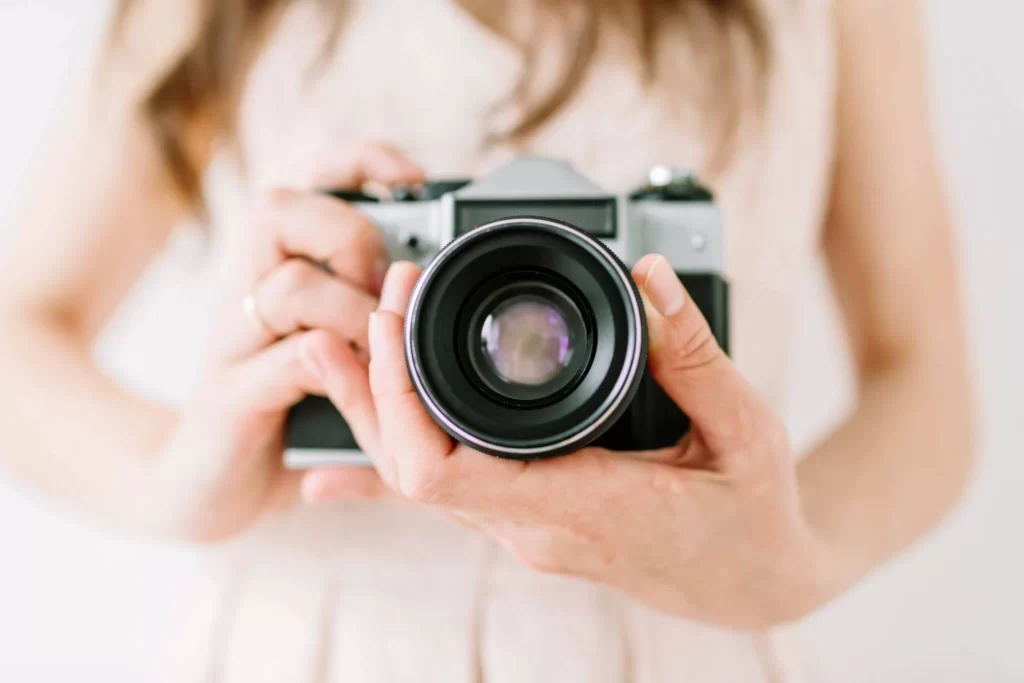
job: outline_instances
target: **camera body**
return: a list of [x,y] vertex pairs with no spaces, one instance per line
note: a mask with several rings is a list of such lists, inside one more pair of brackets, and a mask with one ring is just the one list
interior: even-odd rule
[[[728,286],[722,274],[723,230],[721,215],[710,194],[690,175],[664,166],[652,169],[647,183],[628,195],[611,195],[561,161],[540,157],[519,157],[478,180],[429,183],[420,189],[398,191],[393,201],[382,202],[357,193],[334,193],[352,202],[380,228],[392,259],[416,261],[426,268],[411,302],[406,324],[407,358],[417,391],[436,421],[457,439],[498,456],[525,459],[555,456],[591,444],[624,451],[658,448],[675,444],[689,428],[689,421],[646,372],[646,329],[639,298],[624,266],[653,251],[665,256],[703,313],[720,345],[728,351]],[[535,387],[488,379],[485,387],[476,373],[481,324],[468,309],[488,305],[472,292],[521,289],[540,276],[545,290],[570,292],[565,306],[580,311],[574,361],[566,361],[565,377]],[[310,396],[292,408],[287,421],[285,463],[290,469],[339,464],[369,465],[342,417],[326,398]],[[551,434],[511,447],[512,435],[486,437],[489,423],[517,423],[520,432],[550,420],[563,421]],[[490,401],[487,415],[467,415]],[[581,407],[589,399],[593,408]]]

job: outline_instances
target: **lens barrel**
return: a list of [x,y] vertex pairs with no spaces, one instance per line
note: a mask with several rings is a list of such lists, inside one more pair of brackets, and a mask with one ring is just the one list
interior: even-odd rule
[[629,272],[607,246],[570,224],[543,218],[515,217],[484,224],[448,244],[427,267],[412,293],[405,330],[406,360],[416,391],[432,418],[456,439],[476,449],[496,456],[525,460],[552,457],[577,450],[596,440],[621,416],[636,395],[646,364],[647,333],[641,300]]

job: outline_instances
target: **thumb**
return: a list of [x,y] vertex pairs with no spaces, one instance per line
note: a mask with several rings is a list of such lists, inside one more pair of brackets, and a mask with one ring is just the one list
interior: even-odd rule
[[641,291],[646,311],[649,335],[648,365],[653,377],[668,395],[690,419],[710,448],[717,451],[728,450],[750,443],[757,431],[755,416],[761,413],[759,399],[718,344],[705,318],[666,259],[659,255],[648,255],[641,259],[633,269],[633,277]]

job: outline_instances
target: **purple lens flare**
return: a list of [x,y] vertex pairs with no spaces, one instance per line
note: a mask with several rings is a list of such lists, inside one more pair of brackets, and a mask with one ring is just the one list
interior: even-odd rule
[[562,314],[549,302],[537,296],[521,295],[509,299],[499,305],[484,321],[481,334],[483,348],[495,371],[504,381],[514,384],[533,386],[543,385],[558,376],[567,366],[573,351],[569,328]]

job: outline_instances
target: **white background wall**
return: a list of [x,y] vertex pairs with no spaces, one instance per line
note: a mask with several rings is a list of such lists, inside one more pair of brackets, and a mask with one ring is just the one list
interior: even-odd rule
[[[808,622],[805,636],[816,648],[826,680],[848,683],[869,681],[992,682],[1024,681],[1024,447],[1023,361],[1024,237],[1024,42],[1020,40],[1024,6],[1010,0],[936,0],[930,4],[938,125],[960,216],[980,392],[984,401],[984,466],[966,504],[940,531]],[[155,652],[181,584],[188,580],[193,560],[186,551],[125,540],[102,531],[9,482],[0,471],[0,682],[72,681],[134,682],[152,678],[148,654]],[[96,38],[105,4],[100,0],[4,0],[0,5],[0,250],[11,232],[7,207],[86,46]],[[820,399],[835,392],[821,385],[822,369],[834,362],[835,332],[825,309],[820,277],[811,279],[793,354],[801,388],[788,410],[797,440],[807,442],[839,406]]]

